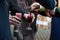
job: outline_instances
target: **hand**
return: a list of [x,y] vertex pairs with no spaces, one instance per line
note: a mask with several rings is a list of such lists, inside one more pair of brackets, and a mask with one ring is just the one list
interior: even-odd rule
[[36,11],[34,12],[38,12],[40,8],[40,4],[36,2],[34,2],[31,6],[31,10]]
[[30,23],[34,21],[35,17],[36,16],[32,13],[27,13],[29,14],[24,14],[25,19]]
[[49,9],[45,10],[47,16],[51,17],[51,15],[55,15],[55,9],[51,10],[47,10]]
[[19,26],[20,25],[21,17],[20,18],[21,14],[20,13],[16,13],[16,15],[14,16],[10,15],[12,16],[9,16],[9,20],[10,24],[12,24],[16,26]]

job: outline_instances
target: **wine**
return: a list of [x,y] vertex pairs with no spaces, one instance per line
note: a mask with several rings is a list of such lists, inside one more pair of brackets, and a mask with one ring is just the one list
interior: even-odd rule
[[27,18],[27,20],[30,24],[32,21],[33,17],[34,16],[30,13]]

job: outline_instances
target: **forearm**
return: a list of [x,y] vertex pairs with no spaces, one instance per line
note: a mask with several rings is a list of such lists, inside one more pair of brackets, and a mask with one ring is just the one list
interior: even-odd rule
[[40,13],[38,14],[45,16],[49,16],[46,14],[50,13],[48,14],[52,17],[60,17],[60,8],[57,7],[55,10],[55,12],[49,13],[50,12],[46,13],[46,10],[43,8],[40,9]]
[[44,7],[47,9],[51,9],[51,10],[55,8],[55,4],[54,0],[42,0],[44,1],[40,0],[35,0],[38,2]]

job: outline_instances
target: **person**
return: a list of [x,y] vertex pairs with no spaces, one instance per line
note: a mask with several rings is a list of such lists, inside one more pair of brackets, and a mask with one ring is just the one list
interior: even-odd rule
[[[19,7],[21,7],[23,10],[27,12],[30,12],[30,5],[32,4],[32,0],[17,0],[18,3],[17,3],[19,5]],[[27,36],[27,35],[24,35],[24,33],[23,33],[24,36],[23,36],[24,38],[22,38],[26,40],[27,38],[25,36]],[[22,28],[25,29],[22,27]],[[24,4],[22,5],[22,4]],[[31,37],[31,38],[33,38]],[[16,13],[16,12],[15,12]],[[11,21],[10,21],[11,22]],[[29,36],[28,36],[29,37]],[[25,38],[26,38],[26,39]]]
[[[20,30],[22,33],[23,34],[23,40],[28,40],[29,38],[30,40],[34,40],[32,39],[33,38],[33,33],[34,31],[33,30],[26,30],[27,26],[29,26],[28,22],[26,21],[26,19],[24,19],[23,21],[21,20],[22,21],[20,26],[21,26],[20,28]],[[13,22],[15,23],[14,21],[16,20],[10,19],[10,20],[13,20],[13,21],[11,21],[13,23]],[[22,22],[24,23],[23,26],[21,26],[22,25]],[[19,24],[17,23],[14,25]],[[18,18],[15,18],[15,19],[18,19]],[[26,25],[24,25],[26,23]],[[31,25],[33,25],[31,24]],[[23,29],[23,28],[25,28]],[[27,14],[28,15],[28,14]],[[24,18],[25,18],[25,17]],[[35,26],[34,27],[35,27]]]
[[[22,14],[22,18],[21,22],[20,29],[23,35],[23,40],[33,40],[33,38],[34,34],[33,36],[35,29],[36,31],[36,25],[34,30],[28,30],[29,22],[27,22],[25,18],[26,18],[25,15],[27,16],[28,15],[29,17],[30,14],[31,13],[27,14]],[[30,5],[33,3],[32,0],[22,0],[22,1],[25,5],[26,6],[21,6],[28,12],[30,12],[31,9],[29,9]],[[26,2],[23,2],[24,1]],[[20,2],[20,4],[21,4],[21,3]],[[32,26],[31,25],[31,27],[32,27]]]
[[[19,26],[16,26],[16,24],[11,23],[9,24],[12,25],[13,24],[14,25],[13,29],[10,29],[14,31],[11,32],[14,39],[16,38],[18,40],[22,40],[20,31],[19,30]],[[20,16],[22,16],[17,14],[19,13],[16,14],[17,16],[16,15],[17,19],[19,16],[19,19],[20,19],[18,23],[19,23],[20,26],[21,17]],[[12,14],[14,13],[10,14],[10,16],[14,16],[11,18],[14,18],[15,15],[15,12],[14,14]],[[11,19],[10,23],[11,22],[12,21]],[[13,19],[13,21],[14,20],[16,19]],[[16,23],[17,23],[17,22],[16,21]]]
[[[13,40],[10,32],[9,23],[9,18],[8,17],[9,13],[8,12],[9,10],[13,11],[17,11],[23,13],[25,13],[24,10],[22,12],[22,8],[18,7],[18,4],[17,6],[13,0],[0,0],[0,14],[1,12],[0,16],[0,20],[1,18],[0,23],[0,40]],[[10,3],[10,4],[9,5],[9,3]],[[10,8],[11,8],[12,9],[10,9]]]
[[[21,13],[25,13],[25,11],[22,7],[18,5],[17,0],[9,0],[12,1],[8,4],[10,4],[9,7],[9,11],[11,11],[10,15],[11,14],[13,16],[17,13],[15,12]],[[21,40],[21,39],[18,28],[20,27],[16,26],[16,24],[14,24],[14,29],[12,29],[13,31],[13,37],[16,37],[17,40]],[[19,22],[20,22],[20,21],[19,20]],[[17,30],[17,31],[16,32],[16,30]]]
[[[37,32],[37,27],[36,27],[36,19],[37,19],[37,14],[36,14],[35,13],[33,14],[34,13],[24,14],[22,15],[21,24],[20,24],[20,29],[23,35],[23,40],[34,40],[35,33]],[[40,7],[40,4],[37,4],[36,6],[39,6]],[[13,20],[12,23],[16,20],[11,19],[10,20]],[[17,20],[18,18],[16,18]],[[30,22],[32,23],[30,24]],[[11,17],[13,17],[11,16]],[[15,19],[15,18],[14,18]],[[32,22],[31,21],[32,21]],[[30,27],[29,27],[30,26]]]

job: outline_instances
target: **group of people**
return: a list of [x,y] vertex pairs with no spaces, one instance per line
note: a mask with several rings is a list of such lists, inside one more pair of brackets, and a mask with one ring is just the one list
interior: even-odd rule
[[[21,0],[21,1],[19,0],[18,2],[20,3],[17,3],[17,0],[0,0],[0,13],[2,14],[0,15],[0,40],[13,40],[10,32],[9,22],[15,25],[15,26],[20,26],[20,30],[23,35],[23,40],[34,40],[34,36],[37,30],[37,28],[36,28],[36,19],[37,19],[37,14],[39,14],[44,16],[49,16],[50,15],[51,17],[60,17],[60,8],[55,7],[55,1],[54,0],[35,0],[36,2],[33,2],[33,0]],[[59,37],[59,36],[51,35],[51,37],[50,40],[57,40],[57,38],[56,37]],[[10,17],[8,16],[9,14],[8,11],[11,11],[12,15],[15,15],[15,16],[12,16]],[[42,5],[44,8],[42,11],[40,10],[40,5]],[[52,28],[51,33],[55,34],[55,33],[53,33],[54,31],[52,32],[53,29]],[[21,15],[19,14],[17,15],[15,13],[21,13]],[[19,15],[22,17],[20,18]],[[60,38],[58,38],[58,40],[60,39]],[[30,2],[32,2],[31,4]],[[49,15],[47,15],[48,13]],[[52,36],[54,36],[53,38]],[[21,3],[21,4],[18,4]],[[22,22],[20,23],[20,22]],[[23,1],[23,2],[22,1]],[[37,2],[38,2],[38,3]],[[9,18],[8,17],[9,17]],[[20,20],[21,19],[21,20]],[[56,38],[56,39],[55,38]]]

